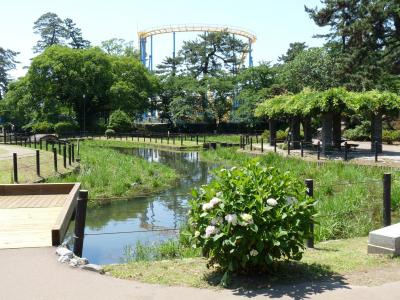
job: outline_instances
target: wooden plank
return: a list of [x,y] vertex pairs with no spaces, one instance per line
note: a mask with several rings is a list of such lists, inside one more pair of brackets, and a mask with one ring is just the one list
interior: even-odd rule
[[74,186],[74,183],[39,183],[35,184],[4,184],[0,185],[0,196],[11,195],[34,195],[57,194],[68,194]]
[[75,209],[80,185],[79,183],[63,184],[1,185],[0,186],[0,248],[42,247],[56,245],[60,244],[67,230],[69,222]]
[[54,221],[60,213],[62,207],[54,207],[50,208],[30,208],[8,209],[0,209],[0,220],[2,220],[0,224],[0,249],[9,248],[34,247],[45,247],[52,245],[51,233],[50,229],[53,225]]
[[23,208],[56,207],[60,207],[64,205],[67,199],[68,195],[66,194],[57,194],[53,195],[28,195],[0,196],[0,209],[9,208]]
[[66,232],[76,206],[78,196],[80,187],[80,183],[75,183],[75,184],[68,195],[64,205],[52,229],[52,245],[55,246],[60,244]]

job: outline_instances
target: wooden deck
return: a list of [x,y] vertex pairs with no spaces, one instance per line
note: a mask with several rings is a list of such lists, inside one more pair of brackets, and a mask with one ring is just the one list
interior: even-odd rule
[[0,185],[0,249],[9,248],[40,247],[45,247],[60,244],[65,234],[68,225],[76,205],[76,201],[80,185],[78,184],[34,184],[32,185]]

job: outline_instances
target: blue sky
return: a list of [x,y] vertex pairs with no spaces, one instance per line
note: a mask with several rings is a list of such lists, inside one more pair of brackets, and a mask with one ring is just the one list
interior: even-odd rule
[[[21,52],[17,59],[22,62],[11,75],[16,77],[24,74],[23,65],[29,65],[29,61],[34,55],[31,49],[40,36],[33,34],[33,23],[42,13],[53,12],[63,19],[68,17],[72,19],[82,31],[85,38],[91,41],[93,45],[99,45],[102,41],[115,37],[132,40],[137,44],[137,31],[152,27],[175,24],[189,24],[196,23],[243,27],[256,33],[257,37],[253,55],[255,64],[261,61],[276,61],[279,55],[285,52],[291,42],[305,42],[310,46],[321,46],[324,40],[311,37],[319,33],[323,33],[324,29],[317,27],[304,11],[304,5],[314,7],[320,4],[320,0],[246,0],[242,1],[234,0],[130,0],[71,0],[67,1],[55,0],[14,0],[12,1],[3,1],[0,22],[0,46]],[[172,49],[172,35],[161,35],[154,38],[154,64],[158,63],[167,55],[171,55]],[[177,35],[177,46],[184,40],[195,38],[196,33],[182,33]]]

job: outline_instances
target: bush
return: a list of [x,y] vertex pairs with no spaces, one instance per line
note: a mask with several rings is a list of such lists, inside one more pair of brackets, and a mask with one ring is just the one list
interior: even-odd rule
[[105,132],[105,134],[107,137],[114,136],[115,135],[115,131],[112,129],[107,129]]
[[[286,139],[288,134],[286,131],[282,130],[278,130],[276,133],[276,140],[278,141],[282,141]],[[270,137],[270,132],[269,130],[265,130],[262,134],[262,137],[266,140],[268,141]]]
[[63,134],[73,132],[77,129],[77,125],[70,122],[59,122],[54,125],[54,130],[58,135]]
[[371,127],[370,122],[366,121],[364,121],[359,125],[358,125],[353,129],[348,129],[344,132],[343,136],[348,139],[356,141],[366,141],[370,140],[371,132]]
[[225,286],[232,272],[267,271],[273,264],[282,259],[291,259],[300,260],[304,247],[304,241],[309,235],[310,222],[314,213],[314,203],[312,199],[305,196],[305,189],[303,184],[287,172],[283,173],[275,168],[262,166],[258,163],[252,162],[245,167],[220,170],[213,181],[199,190],[193,192],[193,198],[190,202],[191,209],[189,213],[189,228],[191,235],[191,241],[195,246],[203,247],[203,252],[209,257],[209,265],[219,264],[225,273],[221,281]]
[[31,127],[32,133],[36,134],[41,133],[53,133],[54,131],[54,125],[46,121],[41,121],[43,122],[38,122],[31,125]]
[[387,143],[388,144],[393,144],[393,142],[398,141],[400,140],[400,131],[396,130],[383,130],[382,137],[382,141]]
[[132,122],[128,115],[123,111],[119,110],[115,110],[110,116],[109,121],[108,128],[111,129],[115,130],[117,132],[126,132],[131,130],[132,128]]

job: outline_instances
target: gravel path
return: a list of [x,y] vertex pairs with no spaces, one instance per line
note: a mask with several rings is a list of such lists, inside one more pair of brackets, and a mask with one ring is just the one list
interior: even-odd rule
[[274,286],[269,289],[257,291],[223,290],[219,291],[181,287],[168,287],[141,283],[113,278],[108,276],[72,268],[66,265],[58,263],[54,248],[28,248],[24,249],[0,250],[0,299],[87,299],[141,299],[145,300],[154,299],[160,300],[164,299],[175,300],[219,299],[223,300],[238,299],[305,299],[361,299],[370,300],[375,299],[396,300],[400,299],[400,282],[391,283],[373,287],[363,287],[351,286],[338,282],[324,282],[285,286]]

